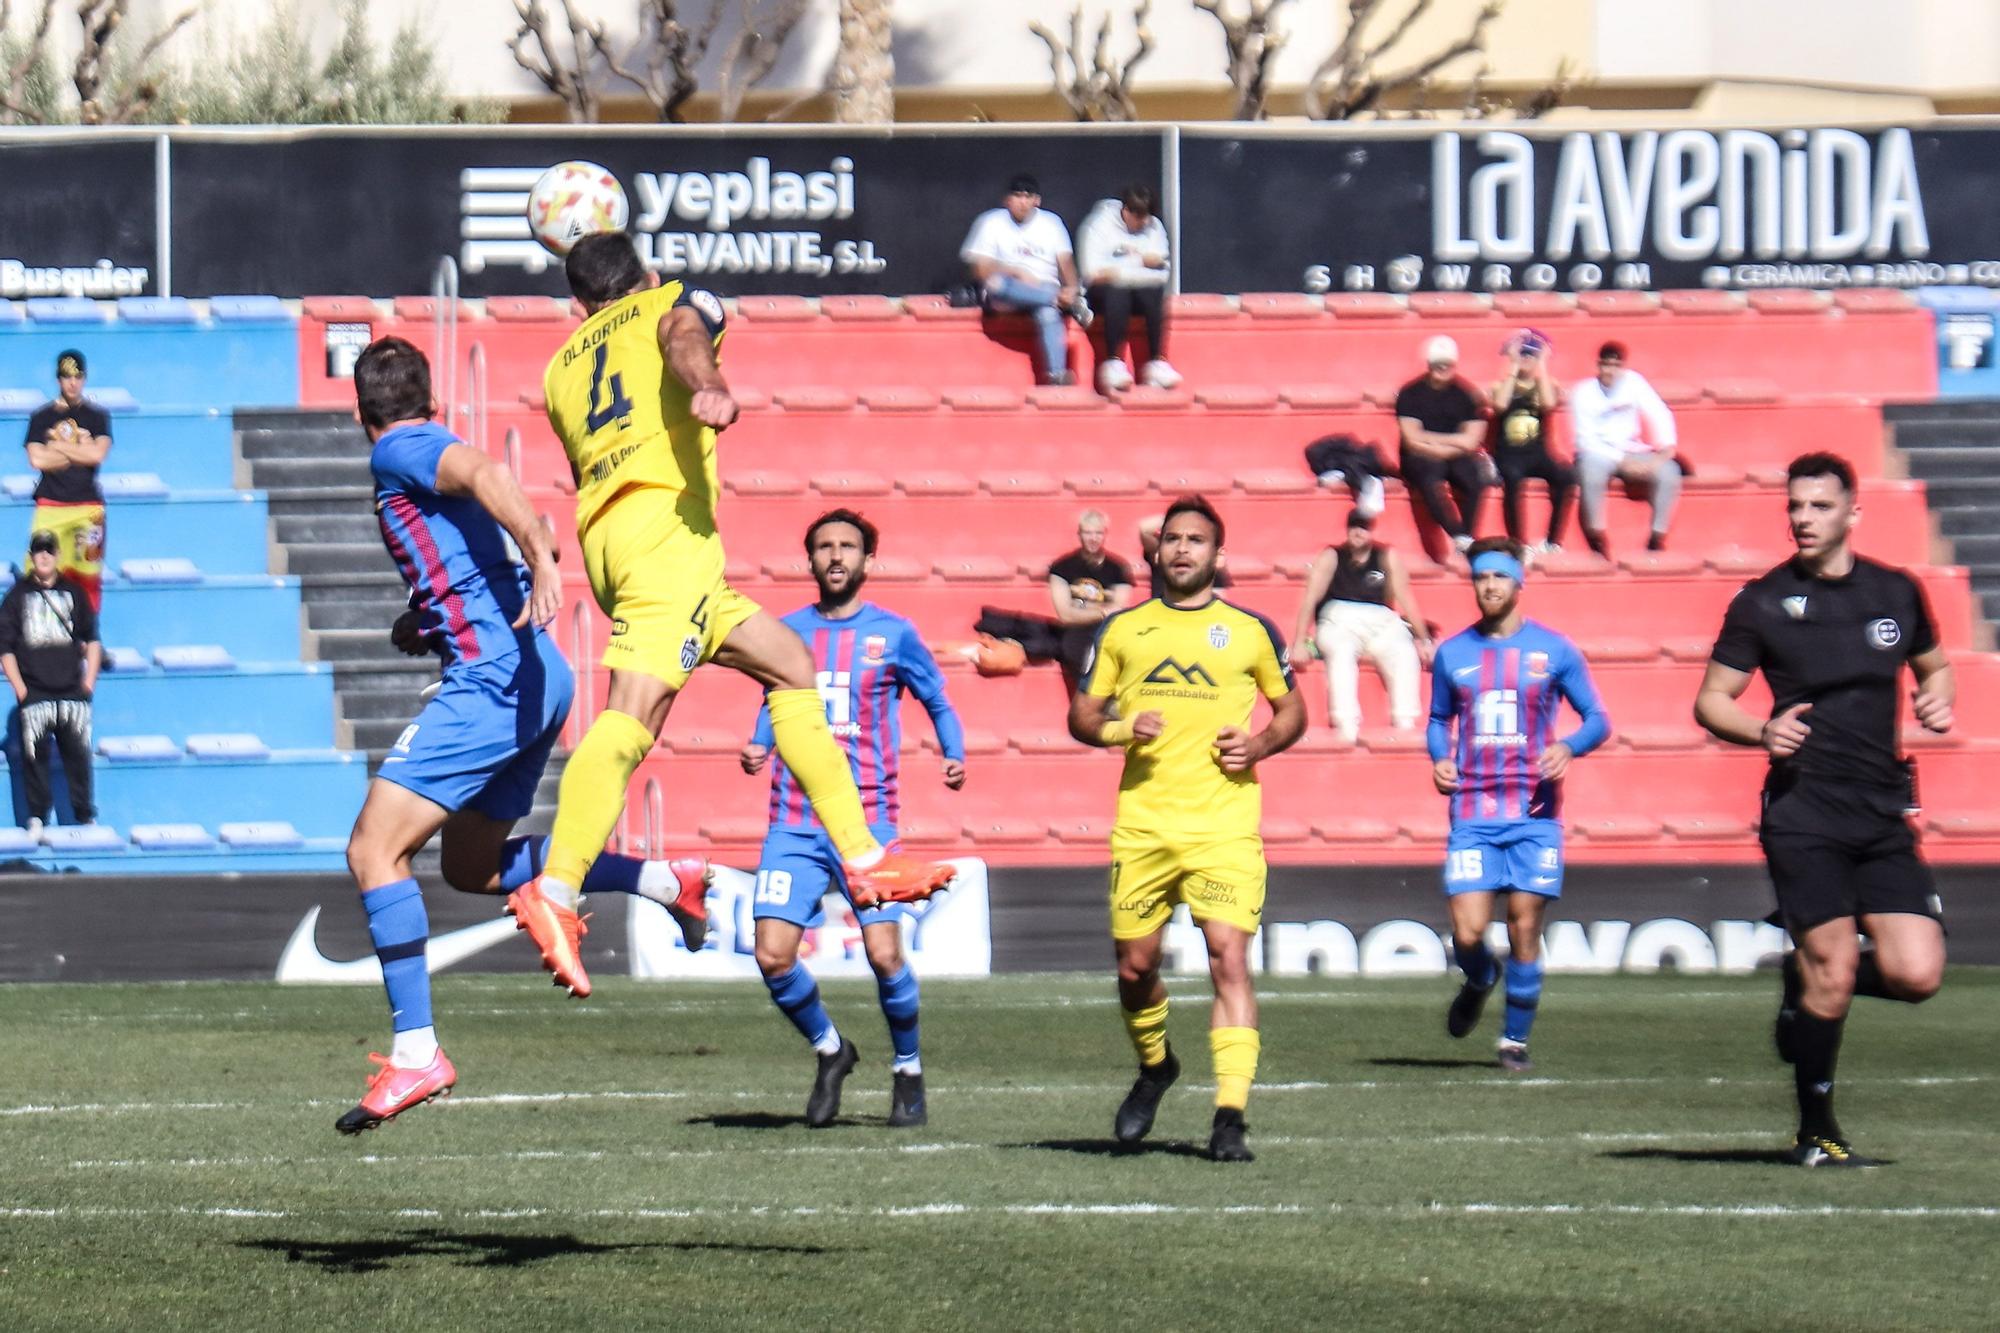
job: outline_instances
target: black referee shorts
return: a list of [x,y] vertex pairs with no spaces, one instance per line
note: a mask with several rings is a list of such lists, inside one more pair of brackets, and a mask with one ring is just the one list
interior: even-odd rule
[[1942,907],[1930,869],[1918,854],[1914,832],[1900,810],[1897,795],[1834,789],[1807,781],[1766,787],[1760,838],[1783,923],[1795,939],[1811,928],[1838,918],[1882,914],[1914,914],[1942,920]]

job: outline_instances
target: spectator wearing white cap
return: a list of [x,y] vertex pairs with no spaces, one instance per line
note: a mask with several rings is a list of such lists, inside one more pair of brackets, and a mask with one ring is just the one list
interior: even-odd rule
[[1477,390],[1457,374],[1458,347],[1452,338],[1438,334],[1423,344],[1427,371],[1400,387],[1395,404],[1401,439],[1401,475],[1421,519],[1426,514],[1460,552],[1474,541],[1480,502],[1488,482],[1487,463],[1482,451],[1486,432],[1487,409]]
[[1649,499],[1653,513],[1647,550],[1663,550],[1686,469],[1676,456],[1677,432],[1674,416],[1644,376],[1626,365],[1626,349],[1620,342],[1606,342],[1599,351],[1597,376],[1574,385],[1570,397],[1575,430],[1577,471],[1581,497],[1581,521],[1587,543],[1600,557],[1611,558],[1605,531],[1605,504],[1610,480],[1615,476],[1624,482],[1628,495]]

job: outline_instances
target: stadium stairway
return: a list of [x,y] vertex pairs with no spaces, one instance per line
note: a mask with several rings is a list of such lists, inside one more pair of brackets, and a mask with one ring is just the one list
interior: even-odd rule
[[[274,560],[298,579],[302,596],[304,656],[329,664],[332,672],[339,741],[364,752],[372,774],[420,706],[420,692],[439,678],[434,659],[407,657],[389,644],[388,629],[406,607],[406,587],[384,548],[374,512],[367,439],[349,413],[258,408],[236,414],[236,443],[248,477],[268,499]],[[562,760],[552,760],[524,830],[544,832],[552,819]]]
[[2000,621],[2000,401],[1988,399],[1959,399],[1920,404],[1895,404],[1884,409],[1895,443],[1912,476],[1922,480],[1943,541],[1948,545],[1953,560],[1969,569],[1972,590],[1988,622]]

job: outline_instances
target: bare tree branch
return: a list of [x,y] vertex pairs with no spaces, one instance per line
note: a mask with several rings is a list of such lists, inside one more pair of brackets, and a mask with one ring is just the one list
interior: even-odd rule
[[1527,99],[1515,105],[1515,116],[1519,119],[1539,119],[1564,103],[1576,84],[1574,67],[1569,57],[1565,56],[1559,60],[1550,82]]
[[1408,86],[1425,84],[1445,65],[1465,56],[1485,52],[1486,30],[1503,10],[1506,0],[1487,0],[1463,36],[1427,57],[1392,73],[1376,74],[1378,61],[1406,36],[1433,0],[1416,0],[1384,41],[1368,46],[1360,36],[1362,27],[1378,8],[1381,0],[1350,0],[1350,27],[1333,53],[1323,61],[1307,87],[1307,111],[1314,119],[1346,119],[1377,108],[1386,96]]
[[762,14],[757,0],[740,0],[743,27],[725,50],[719,73],[719,118],[726,122],[736,121],[744,96],[771,73],[791,32],[809,10],[809,0],[781,0],[767,18]]
[[565,103],[571,123],[598,121],[601,109],[601,91],[594,67],[601,58],[608,64],[610,54],[601,22],[593,23],[578,6],[577,0],[561,0],[570,35],[570,53],[564,58],[544,0],[512,0],[521,25],[507,44],[518,63]]
[[1083,57],[1086,40],[1082,0],[1076,0],[1071,16],[1069,39],[1065,42],[1039,21],[1030,22],[1029,29],[1049,47],[1053,86],[1078,121],[1130,121],[1138,117],[1130,88],[1131,72],[1154,50],[1154,36],[1146,24],[1152,0],[1138,0],[1134,10],[1135,50],[1121,62],[1110,52],[1111,18],[1107,13],[1099,27],[1087,65]]
[[[723,13],[723,5],[712,5],[702,23],[691,26],[679,20],[677,0],[640,0],[640,35],[625,62],[605,52],[610,73],[639,87],[661,122],[681,122],[681,109],[698,89],[698,69],[719,26]],[[635,74],[630,60],[643,55],[643,68]]]
[[894,121],[894,71],[891,0],[839,0],[839,45],[828,81],[834,96],[833,120],[839,124],[888,124]]
[[[1223,26],[1228,57],[1228,76],[1237,98],[1232,117],[1239,120],[1259,120],[1265,116],[1271,64],[1289,37],[1285,29],[1275,26],[1276,13],[1291,0],[1248,0],[1247,11],[1237,12],[1231,0],[1195,0],[1196,7],[1210,14]],[[1225,3],[1233,6],[1225,11]]]
[[146,42],[122,75],[125,86],[116,99],[108,102],[105,95],[110,52],[128,16],[131,0],[78,0],[78,17],[83,35],[72,78],[79,103],[79,118],[83,124],[126,124],[158,96],[158,86],[144,77],[145,67],[165,44],[200,11],[200,0],[174,17]]
[[[27,83],[36,66],[45,56],[47,34],[52,22],[56,0],[43,0],[41,12],[31,35],[23,45],[17,58],[7,70],[5,88],[0,90],[0,111],[37,124],[44,118],[41,113],[29,105]],[[9,31],[11,20],[11,0],[0,0],[0,35]]]

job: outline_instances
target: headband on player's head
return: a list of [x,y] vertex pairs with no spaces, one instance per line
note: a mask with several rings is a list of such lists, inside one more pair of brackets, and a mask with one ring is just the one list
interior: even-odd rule
[[1524,583],[1525,577],[1522,565],[1511,555],[1504,551],[1493,550],[1482,553],[1471,562],[1471,574],[1475,577],[1482,573],[1499,573],[1511,579],[1518,584]]

